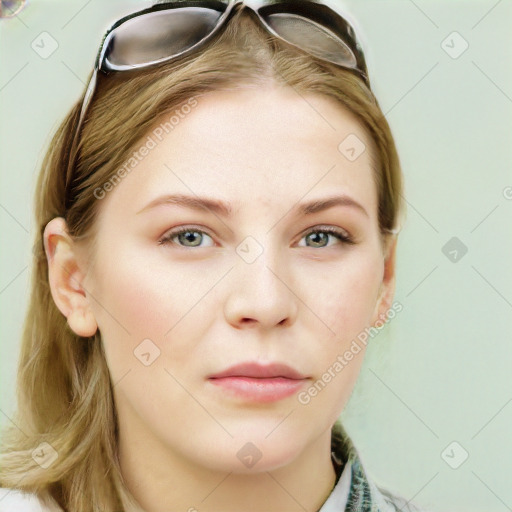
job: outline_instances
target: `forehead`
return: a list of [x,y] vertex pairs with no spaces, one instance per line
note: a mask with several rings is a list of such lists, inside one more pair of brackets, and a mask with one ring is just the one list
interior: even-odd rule
[[236,210],[249,206],[279,206],[335,192],[348,193],[370,211],[375,212],[377,197],[372,168],[371,141],[356,118],[333,98],[317,94],[300,94],[290,87],[247,88],[213,91],[188,102],[192,107],[165,116],[158,120],[140,144],[152,147],[109,196],[109,202],[126,204],[134,211],[138,211],[154,198],[165,193],[177,193],[220,198],[232,204]]

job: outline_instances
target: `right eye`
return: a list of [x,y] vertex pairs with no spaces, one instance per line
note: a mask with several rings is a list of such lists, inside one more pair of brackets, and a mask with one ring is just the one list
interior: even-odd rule
[[[171,244],[187,248],[200,247],[205,247],[200,245],[205,235],[206,236],[211,239],[210,235],[202,230],[190,227],[181,227],[165,234],[158,242],[161,245],[167,245]],[[178,240],[178,242],[174,242],[174,238]]]

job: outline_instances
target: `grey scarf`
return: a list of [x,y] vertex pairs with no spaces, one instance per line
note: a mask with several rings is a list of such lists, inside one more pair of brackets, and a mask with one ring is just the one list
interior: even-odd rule
[[332,452],[337,474],[336,483],[338,482],[344,464],[351,464],[351,483],[345,512],[423,512],[418,507],[408,501],[403,497],[377,486],[368,476],[364,469],[358,452],[339,419],[332,428]]

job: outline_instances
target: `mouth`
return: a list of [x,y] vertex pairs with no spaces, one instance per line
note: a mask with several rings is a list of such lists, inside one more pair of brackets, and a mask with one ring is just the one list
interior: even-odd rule
[[292,380],[299,380],[307,378],[307,377],[295,369],[285,364],[281,363],[261,364],[257,362],[246,362],[232,366],[216,374],[210,376],[209,378],[238,377],[261,378],[276,378],[280,377]]
[[265,365],[250,362],[234,366],[209,377],[208,381],[225,394],[247,401],[265,403],[277,401],[293,395],[308,382],[309,378],[287,365],[277,363]]

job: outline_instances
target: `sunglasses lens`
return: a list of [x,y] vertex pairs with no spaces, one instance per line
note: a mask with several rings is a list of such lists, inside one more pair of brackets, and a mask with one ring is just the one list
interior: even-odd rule
[[116,69],[152,63],[177,55],[191,48],[209,34],[215,27],[222,13],[213,9],[196,7],[184,7],[167,11],[158,11],[130,19],[114,29],[113,33],[105,53],[104,64],[107,68]]
[[265,16],[266,21],[271,28],[281,37],[294,45],[307,51],[319,58],[347,67],[356,68],[357,62],[353,53],[346,43],[330,31],[318,24],[299,15],[284,13],[276,13]]

